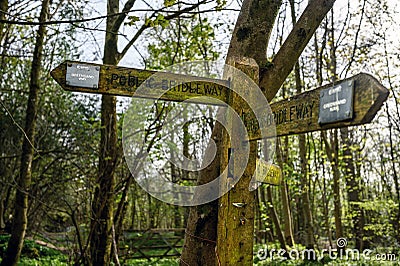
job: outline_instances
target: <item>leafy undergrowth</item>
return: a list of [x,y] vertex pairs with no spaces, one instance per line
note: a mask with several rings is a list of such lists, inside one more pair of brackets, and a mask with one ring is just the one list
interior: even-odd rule
[[[18,265],[27,266],[34,266],[38,265],[43,266],[41,265],[48,266],[46,265],[57,266],[61,266],[68,265],[68,259],[66,255],[59,251],[51,248],[40,245],[31,240],[28,239],[24,241],[24,245],[23,247],[20,261]],[[9,239],[9,235],[0,235],[0,263],[6,250],[7,244]]]
[[[20,261],[18,265],[29,266],[39,265],[50,266],[61,266],[68,265],[69,258],[64,254],[58,250],[37,244],[32,240],[28,240],[25,241]],[[347,266],[357,265],[372,266],[385,265],[389,266],[400,265],[399,257],[397,255],[395,261],[380,261],[362,258],[359,260],[334,260],[326,256],[316,262],[311,262],[299,260],[286,260],[274,258],[259,259],[261,254],[256,254],[254,257],[254,265],[260,266],[269,265],[298,266],[313,266],[326,265],[330,266],[343,265]],[[134,259],[124,260],[120,258],[121,265],[144,266],[179,266],[179,258],[159,259],[146,260],[144,259]],[[9,239],[9,235],[0,235],[0,261],[1,263],[1,258],[4,254]],[[255,250],[259,250],[261,246],[256,245]]]
[[178,266],[179,264],[179,259],[177,258],[171,258],[167,259],[156,259],[149,261],[145,259],[143,259],[129,260],[124,263],[121,263],[121,265],[142,266]]

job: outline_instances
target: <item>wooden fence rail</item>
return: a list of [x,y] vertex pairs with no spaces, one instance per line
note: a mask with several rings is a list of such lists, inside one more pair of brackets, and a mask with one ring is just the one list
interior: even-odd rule
[[143,231],[135,230],[124,231],[123,241],[120,242],[120,257],[124,259],[146,259],[150,261],[151,258],[180,257],[181,253],[181,250],[183,243],[185,228],[173,228],[171,229],[151,229]]

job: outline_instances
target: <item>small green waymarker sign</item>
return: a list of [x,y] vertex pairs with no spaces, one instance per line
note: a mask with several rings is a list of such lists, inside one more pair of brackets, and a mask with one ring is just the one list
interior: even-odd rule
[[256,164],[256,181],[261,183],[265,183],[275,185],[280,185],[282,181],[282,172],[281,168],[277,165],[273,164],[271,164],[261,159],[257,159]]

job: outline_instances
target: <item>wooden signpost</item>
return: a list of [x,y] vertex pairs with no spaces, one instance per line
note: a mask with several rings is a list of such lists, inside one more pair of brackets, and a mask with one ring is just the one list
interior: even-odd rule
[[[244,106],[243,100],[231,93],[228,81],[129,68],[70,61],[66,61],[52,71],[51,75],[65,90],[80,92],[153,98],[169,101],[183,101],[187,100],[198,103],[218,105],[231,105],[244,122],[250,141],[250,152],[249,161],[243,176],[236,176],[240,179],[235,185],[219,202],[219,214],[217,248],[223,265],[233,265],[230,261],[240,262],[244,265],[252,265],[252,252],[254,224],[250,227],[242,225],[254,222],[254,199],[249,189],[249,184],[255,169],[257,182],[264,182],[277,185],[281,182],[282,174],[279,168],[256,160],[255,156],[257,146],[254,140],[258,140],[264,137],[274,137],[274,135],[261,136],[259,125],[253,114],[254,110],[250,110]],[[306,92],[270,105],[272,113],[263,118],[262,125],[267,127],[276,124],[276,135],[280,136],[310,132],[318,130],[358,125],[370,123],[388,96],[388,90],[381,85],[375,78],[366,74],[359,74],[353,77]],[[258,65],[243,65],[242,70],[255,81],[258,81]],[[243,152],[239,148],[233,153],[235,165],[243,164],[240,159]],[[142,83],[145,90],[136,91]],[[223,243],[238,243],[232,246]],[[230,181],[226,176],[227,185]],[[198,96],[208,96],[202,98]]]
[[[371,122],[377,112],[387,98],[389,92],[372,76],[362,73],[347,79],[320,87],[270,105],[272,113],[264,117],[264,125],[271,125],[275,123],[277,136],[296,134],[328,129],[365,124]],[[148,98],[159,98],[160,91],[164,93],[159,99],[169,101],[183,101],[187,100],[197,103],[220,105],[228,102],[229,91],[228,87],[229,81],[197,77],[130,68],[70,61],[66,61],[51,71],[51,75],[65,90],[81,92],[122,96],[132,96]],[[260,132],[258,123],[252,112],[240,114],[248,132],[249,140],[258,140],[262,138]],[[144,94],[135,94],[138,87],[146,81]],[[156,73],[162,73],[159,78],[147,79]],[[209,96],[206,98],[197,98],[200,96]]]
[[[229,92],[228,85],[228,81],[201,77],[195,77],[188,75],[184,75],[146,70],[142,70],[115,66],[71,61],[66,61],[51,71],[52,77],[66,90],[79,92],[125,96],[131,96],[147,98],[154,98],[169,101],[180,101],[191,100],[197,103],[220,105],[227,102]],[[137,92],[138,86],[145,85],[140,94]],[[206,96],[208,97],[200,100],[195,97]],[[153,75],[157,73],[161,75]],[[162,93],[161,97],[158,96]]]

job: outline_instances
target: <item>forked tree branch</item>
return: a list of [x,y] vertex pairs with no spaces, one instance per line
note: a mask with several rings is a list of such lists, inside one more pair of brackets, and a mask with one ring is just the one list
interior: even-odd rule
[[125,4],[122,11],[115,21],[111,29],[112,32],[118,32],[119,29],[121,25],[125,19],[128,14],[131,10],[136,1],[137,0],[128,0]]
[[268,44],[270,37],[279,9],[282,4],[282,0],[250,1],[251,0],[243,2],[241,11],[237,20],[230,44],[227,57],[227,61],[232,57],[246,57],[255,59],[255,60],[259,66],[264,66],[266,62],[266,56]]
[[308,5],[282,46],[274,58],[271,65],[269,67],[260,69],[260,87],[269,102],[275,97],[275,96],[287,77],[290,73],[304,49],[326,15],[333,6],[336,0],[310,0]]

